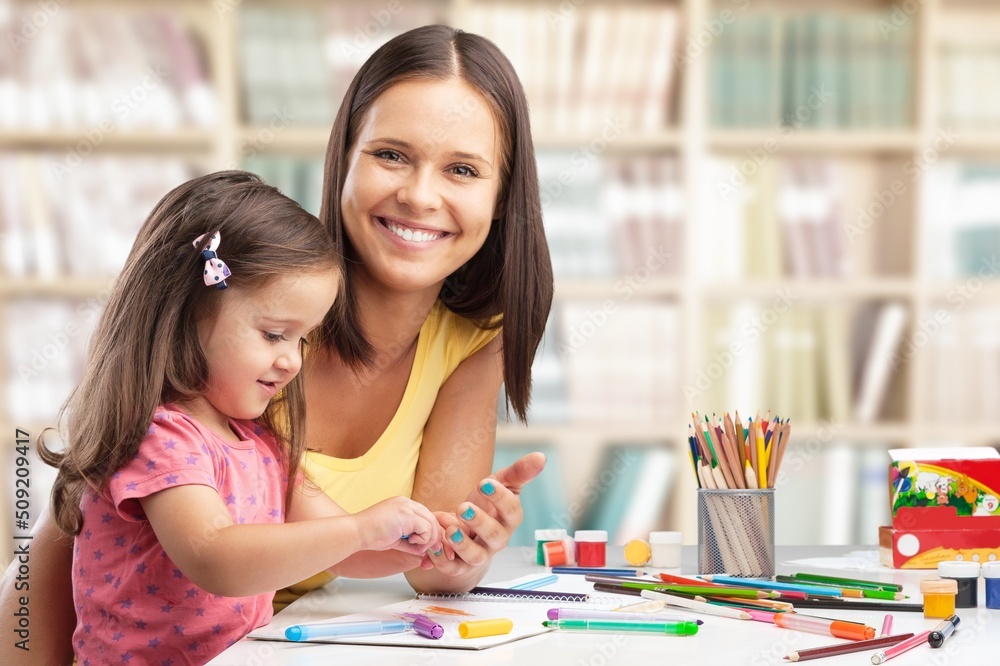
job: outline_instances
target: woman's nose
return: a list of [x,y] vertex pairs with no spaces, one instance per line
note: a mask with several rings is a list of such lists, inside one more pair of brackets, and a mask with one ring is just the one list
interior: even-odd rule
[[412,170],[400,187],[397,193],[397,201],[415,212],[420,212],[437,209],[441,202],[441,197],[436,185],[435,172],[430,168],[418,168]]

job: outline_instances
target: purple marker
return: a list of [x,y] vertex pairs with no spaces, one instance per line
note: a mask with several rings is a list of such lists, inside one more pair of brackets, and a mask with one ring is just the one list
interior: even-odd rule
[[439,639],[443,636],[444,630],[442,626],[431,619],[426,615],[413,613],[402,613],[401,615],[412,623],[414,631],[420,635],[428,638]]

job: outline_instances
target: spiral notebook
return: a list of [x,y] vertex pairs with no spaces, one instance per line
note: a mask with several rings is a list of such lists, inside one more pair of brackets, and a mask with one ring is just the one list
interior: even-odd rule
[[[560,576],[558,582],[537,590],[509,590],[510,586],[539,576],[533,575],[472,590],[464,594],[417,595],[414,599],[371,610],[308,624],[369,620],[384,620],[397,619],[401,613],[423,613],[444,627],[444,637],[434,640],[411,632],[372,636],[319,638],[308,642],[451,649],[479,650],[545,633],[551,630],[542,625],[549,608],[570,604],[575,606],[605,609],[618,607],[624,600],[616,595],[594,593],[591,584],[583,580],[583,576]],[[507,634],[465,640],[459,636],[458,627],[462,622],[500,618],[512,620],[513,630]],[[285,641],[284,630],[293,623],[277,615],[271,624],[249,633],[248,638],[260,640]]]

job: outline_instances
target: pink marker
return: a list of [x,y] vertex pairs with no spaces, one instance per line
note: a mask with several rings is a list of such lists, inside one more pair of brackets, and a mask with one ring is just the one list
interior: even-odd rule
[[871,658],[871,663],[876,666],[883,663],[888,660],[913,648],[928,642],[930,631],[925,631],[912,637],[885,650],[875,653]]
[[886,636],[890,634],[893,621],[893,617],[891,614],[887,614],[884,619],[883,624],[881,628],[880,636]]

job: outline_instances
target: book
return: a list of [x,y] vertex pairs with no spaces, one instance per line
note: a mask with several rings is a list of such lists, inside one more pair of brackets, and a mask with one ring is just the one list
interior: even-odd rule
[[877,419],[881,412],[890,381],[898,366],[901,359],[896,353],[903,336],[908,318],[907,308],[900,303],[889,302],[879,308],[872,334],[860,375],[860,381],[854,408],[855,419],[859,422],[871,422]]

